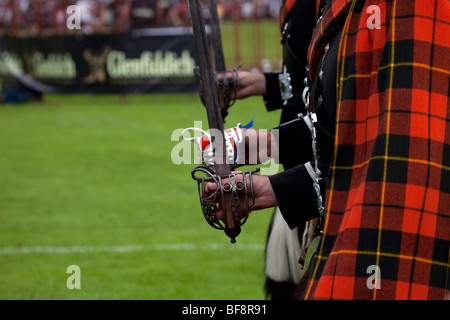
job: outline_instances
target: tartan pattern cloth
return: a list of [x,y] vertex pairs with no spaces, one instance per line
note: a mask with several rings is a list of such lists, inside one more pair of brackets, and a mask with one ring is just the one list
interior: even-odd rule
[[280,9],[280,22],[279,20],[280,26],[280,30],[282,33],[283,29],[286,19],[294,7],[296,3],[299,0],[283,0],[283,2]]
[[[449,293],[450,263],[450,81],[450,0],[333,0],[331,7],[324,15],[313,36],[309,54],[310,61],[316,61],[326,42],[327,33],[338,15],[347,14],[339,48],[337,76],[337,119],[334,157],[329,171],[325,207],[325,220],[322,240],[312,262],[313,267],[305,292],[305,299],[442,299]],[[367,22],[373,11],[367,10],[370,5],[378,5],[381,21],[380,29],[368,28]],[[317,64],[310,64],[310,78],[314,80]]]

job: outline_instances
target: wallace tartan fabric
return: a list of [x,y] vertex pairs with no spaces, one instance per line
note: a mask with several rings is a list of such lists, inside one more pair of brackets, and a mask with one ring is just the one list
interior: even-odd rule
[[[325,221],[322,240],[313,260],[310,278],[305,290],[307,299],[442,299],[449,292],[450,264],[450,89],[450,0],[333,0],[330,8],[324,15],[314,34],[309,53],[311,79],[317,70],[317,58],[326,43],[327,34],[337,17],[343,14],[347,15],[340,44],[337,75],[337,119],[334,156],[329,172],[325,208]],[[366,21],[374,16],[374,11],[367,8],[373,4],[379,7],[380,29],[373,28],[375,20],[371,20],[370,29]]]

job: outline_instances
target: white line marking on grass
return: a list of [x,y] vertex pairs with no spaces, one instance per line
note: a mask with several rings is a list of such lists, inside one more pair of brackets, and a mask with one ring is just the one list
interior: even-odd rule
[[39,246],[17,247],[0,247],[0,255],[17,255],[40,254],[62,254],[85,253],[125,253],[143,251],[202,251],[225,250],[242,250],[247,251],[264,250],[264,244],[234,244],[236,245],[217,243],[213,243],[205,245],[199,245],[191,243],[176,243],[174,244],[166,244],[138,245],[108,246]]

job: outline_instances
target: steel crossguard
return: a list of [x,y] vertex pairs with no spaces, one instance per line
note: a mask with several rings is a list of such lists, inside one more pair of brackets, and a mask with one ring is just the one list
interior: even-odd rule
[[[234,172],[228,175],[218,176],[215,174],[214,170],[206,166],[202,165],[194,168],[191,172],[193,179],[197,181],[199,196],[203,214],[207,222],[215,229],[224,230],[225,234],[231,239],[231,243],[236,243],[235,239],[240,233],[242,225],[247,221],[251,207],[255,205],[255,198],[253,184],[252,175],[260,171],[259,169],[242,172]],[[217,217],[219,209],[219,205],[225,207],[226,205],[232,214],[231,217],[226,217],[222,220]],[[216,183],[218,189],[210,195],[206,194],[205,187],[208,182]],[[240,202],[240,194],[243,198],[244,202]],[[206,176],[196,176],[200,173]],[[242,179],[237,178],[242,175]]]

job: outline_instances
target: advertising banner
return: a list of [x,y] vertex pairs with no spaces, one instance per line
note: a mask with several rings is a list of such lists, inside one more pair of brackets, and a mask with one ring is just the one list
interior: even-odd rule
[[198,80],[194,75],[193,70],[196,64],[195,46],[193,36],[190,32],[177,31],[164,34],[155,32],[130,35],[89,35],[53,36],[33,38],[17,38],[5,36],[1,38],[0,75],[4,83],[14,79],[33,90],[46,93],[129,93],[178,92],[198,92]]

